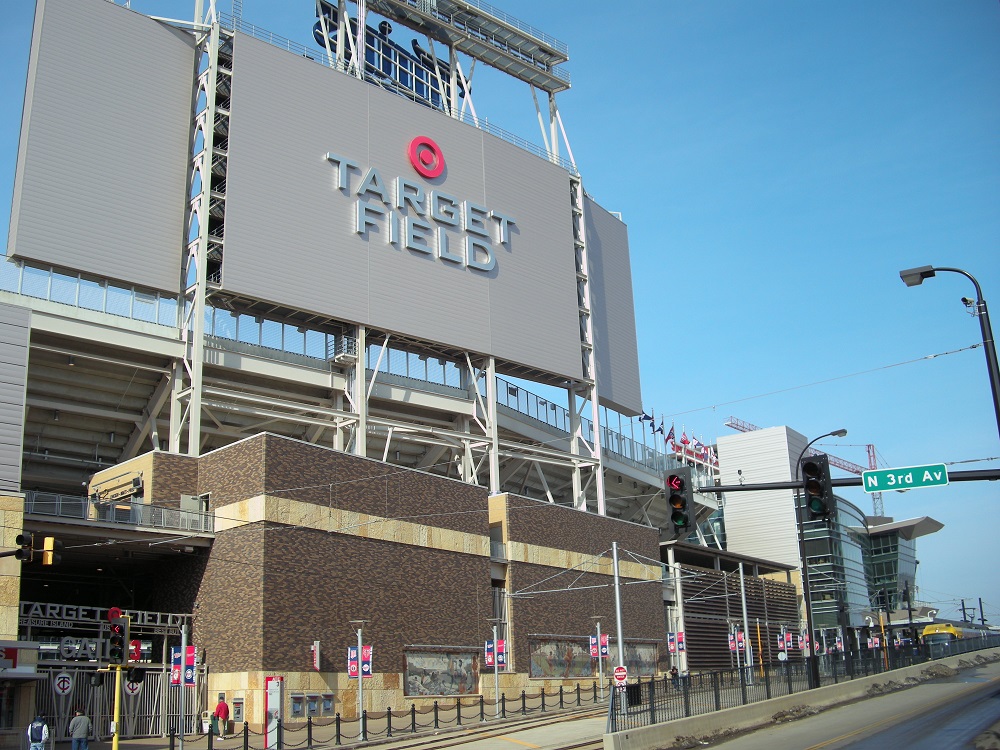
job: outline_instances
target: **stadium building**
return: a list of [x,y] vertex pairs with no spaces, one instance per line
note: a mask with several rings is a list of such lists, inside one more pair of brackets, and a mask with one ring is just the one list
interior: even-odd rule
[[[113,681],[90,682],[107,657],[108,611],[117,606],[130,616],[136,670],[127,683],[121,736],[161,735],[182,724],[189,732],[224,693],[238,722],[358,715],[360,682],[368,711],[458,697],[591,684],[599,672],[586,647],[598,621],[632,676],[731,665],[725,635],[749,630],[746,616],[762,623],[767,658],[778,634],[799,628],[793,557],[740,542],[739,502],[722,514],[714,496],[697,494],[692,537],[677,539],[664,490],[664,472],[689,464],[698,486],[714,483],[721,469],[712,452],[657,441],[641,401],[627,227],[588,194],[565,135],[555,96],[569,88],[566,44],[477,0],[321,0],[302,12],[309,45],[282,39],[233,15],[197,2],[192,21],[154,19],[107,0],[37,0],[5,263],[0,263],[0,406],[0,487],[6,547],[24,530],[34,536],[21,551],[34,561],[0,560],[5,670],[0,676],[0,740],[17,745],[33,711],[45,713],[59,740],[74,706],[84,706],[100,728],[111,714]],[[523,84],[543,124],[540,147],[502,130],[475,109],[472,80],[477,63]],[[484,641],[504,640],[506,662],[495,683],[486,677]],[[345,652],[357,643],[370,647],[370,678],[352,678]],[[38,564],[42,537],[62,542],[60,565]],[[730,602],[746,596],[749,614],[740,619]],[[616,628],[616,569],[623,626]]]
[[[85,706],[100,727],[111,713],[111,680],[93,686],[90,673],[107,659],[108,612],[116,606],[128,614],[138,671],[128,674],[122,735],[164,734],[183,719],[186,730],[224,692],[237,719],[263,725],[268,686],[280,675],[282,718],[357,714],[358,680],[348,676],[346,649],[363,637],[374,653],[364,693],[368,710],[446,695],[479,694],[595,678],[595,663],[583,648],[599,617],[633,675],[653,674],[667,663],[660,541],[671,534],[663,488],[664,455],[644,439],[626,225],[586,194],[554,98],[569,87],[565,44],[485,4],[461,0],[316,3],[312,45],[298,45],[199,2],[192,22],[151,18],[106,0],[37,0],[5,263],[0,266],[2,345],[0,468],[7,547],[23,529],[35,535],[21,550],[33,563],[2,560],[4,644],[18,665],[1,675],[2,723],[12,743],[37,706],[62,738],[73,706]],[[470,78],[477,62],[522,82],[545,123],[542,148],[511,136],[476,114]],[[508,659],[495,687],[483,682],[481,656],[496,627]],[[62,542],[60,565],[37,564],[41,537]],[[614,568],[621,575],[623,632],[615,632]]]

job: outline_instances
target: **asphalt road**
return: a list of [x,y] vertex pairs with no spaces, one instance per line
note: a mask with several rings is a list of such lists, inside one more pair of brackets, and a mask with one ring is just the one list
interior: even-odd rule
[[973,740],[992,725],[1000,722],[1000,662],[962,671],[957,677],[932,681],[885,695],[839,707],[796,721],[763,729],[713,746],[721,750],[836,750],[842,748],[857,750],[945,750],[974,748]]

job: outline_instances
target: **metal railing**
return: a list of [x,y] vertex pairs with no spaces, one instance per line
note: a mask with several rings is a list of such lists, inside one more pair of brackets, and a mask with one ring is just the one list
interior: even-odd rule
[[[19,260],[10,259],[0,263],[0,291],[41,299],[177,329],[177,299],[161,293],[77,274],[69,274],[52,267]],[[326,367],[331,362],[358,357],[356,338],[207,306],[205,318],[206,345],[270,359]],[[380,371],[414,380],[414,387],[426,383],[458,389],[465,399],[461,371],[455,363],[389,347]],[[501,377],[497,377],[497,404],[569,435],[570,414],[567,408]],[[658,472],[666,470],[667,455],[654,447],[602,425],[601,436],[603,451],[625,464]],[[380,347],[373,344],[365,353],[367,366],[371,370],[379,356]],[[594,421],[582,417],[584,435],[592,441],[594,434]],[[288,354],[298,358],[290,361]]]
[[149,528],[200,533],[214,533],[214,514],[130,501],[128,497],[117,500],[96,501],[88,497],[30,491],[25,493],[24,513],[28,515],[51,516],[95,523],[145,527]]
[[[673,678],[666,676],[628,684],[612,692],[609,708],[609,731],[614,732],[712,712],[806,691],[812,688],[808,661],[804,660],[710,672]],[[993,635],[965,639],[930,648],[867,650],[849,655],[841,653],[818,656],[820,663],[820,686],[888,672],[941,658],[1000,646],[1000,633]]]

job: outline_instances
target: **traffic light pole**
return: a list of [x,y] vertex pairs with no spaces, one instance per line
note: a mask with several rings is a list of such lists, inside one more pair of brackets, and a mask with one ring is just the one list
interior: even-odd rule
[[114,706],[113,715],[112,750],[119,750],[120,725],[121,711],[121,689],[122,665],[118,663],[115,668]]

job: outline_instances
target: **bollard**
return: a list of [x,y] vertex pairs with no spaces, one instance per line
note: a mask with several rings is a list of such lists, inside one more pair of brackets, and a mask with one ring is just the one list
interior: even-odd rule
[[439,728],[439,706],[438,701],[435,700],[433,706],[433,713],[434,717],[433,721],[435,730]]
[[284,746],[283,741],[283,726],[282,721],[279,717],[276,721],[276,726],[277,746],[278,750],[282,750]]
[[392,711],[391,707],[387,707],[386,716],[386,720],[387,726],[386,730],[387,732],[386,737],[392,737]]
[[501,693],[501,717],[506,719],[506,700],[505,693]]
[[521,711],[522,715],[526,715],[526,696],[525,691],[521,690]]
[[312,715],[307,718],[307,746],[308,750],[312,750],[313,744],[313,728]]
[[541,702],[541,712],[544,713],[546,709],[545,696],[545,691],[543,686],[540,692]]
[[338,712],[335,717],[335,744],[339,746],[342,742],[341,727],[341,714]]
[[578,682],[576,686],[576,690],[577,706],[580,707],[581,705],[581,686]]
[[480,713],[480,722],[485,722],[485,701],[484,696],[481,695],[479,699]]
[[598,701],[598,685],[596,681],[594,681],[593,684],[593,702],[596,704]]
[[[363,710],[361,716],[360,728],[361,734],[361,741],[368,741],[367,728],[367,710]],[[280,745],[278,750],[281,750]]]
[[175,744],[176,731],[175,727],[171,727],[169,734],[169,750],[174,750]]
[[560,685],[559,690],[559,707],[561,711],[564,707],[564,690],[562,685]]
[[417,730],[416,719],[416,709],[415,704],[411,704],[411,709],[410,713],[411,717],[411,732],[415,734]]
[[214,738],[215,734],[214,729],[210,724],[207,734],[207,744],[208,750],[213,750],[214,744]]
[[243,734],[243,750],[249,750],[249,728],[248,721],[244,721]]
[[460,726],[462,725],[461,698],[456,698],[456,717],[457,725]]

